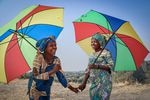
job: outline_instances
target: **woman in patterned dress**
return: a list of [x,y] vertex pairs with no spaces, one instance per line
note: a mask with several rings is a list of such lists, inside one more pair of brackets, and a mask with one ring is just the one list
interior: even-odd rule
[[[112,87],[112,83],[111,70],[113,66],[113,61],[110,52],[107,50],[102,48],[107,44],[105,44],[106,42],[105,37],[101,35],[98,33],[96,33],[96,34],[92,36],[91,42],[91,46],[94,50],[96,52],[94,52],[90,55],[89,60],[88,67],[85,72],[85,76],[81,85],[78,87],[81,91],[85,89],[88,78],[90,77],[91,81],[91,86],[89,90],[90,99],[93,100],[109,100],[110,95],[111,93]],[[99,58],[98,56],[99,54],[100,54]],[[97,59],[96,61],[94,60]],[[96,58],[98,57],[98,59]]]
[[40,48],[33,62],[33,70],[30,78],[28,83],[29,97],[30,100],[50,100],[50,93],[52,84],[54,79],[54,78],[55,73],[59,81],[65,88],[67,87],[71,90],[76,93],[78,92],[78,89],[73,87],[69,84],[68,83],[62,71],[60,59],[56,56],[55,57],[55,53],[57,49],[56,42],[54,37],[47,37],[49,38],[44,38],[40,40],[36,43],[36,47]]

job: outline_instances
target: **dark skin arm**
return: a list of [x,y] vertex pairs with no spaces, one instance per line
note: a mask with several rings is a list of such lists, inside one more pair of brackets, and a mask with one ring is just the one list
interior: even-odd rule
[[90,74],[88,70],[87,74],[86,72],[85,75],[81,85],[80,84],[78,88],[82,91],[86,88],[86,84]]
[[69,84],[68,83],[68,88],[72,91],[76,93],[80,92],[79,91],[78,88],[75,88]]
[[111,69],[107,66],[109,65],[99,65],[91,64],[87,67],[90,69],[101,69],[108,70]]
[[98,65],[92,64],[88,66],[90,70],[91,69],[100,69],[105,70],[110,74],[111,74],[111,70],[109,66],[110,65]]
[[[82,91],[86,88],[86,84],[89,77],[90,72],[88,70],[88,73],[85,73],[85,75],[81,85],[80,84],[78,88]],[[100,69],[109,70],[110,68],[106,65],[100,65],[90,64],[92,65],[88,65],[88,69],[90,70],[91,69]]]
[[34,66],[33,69],[33,75],[36,76],[38,75],[38,72],[36,68]]
[[49,77],[50,76],[55,73],[61,69],[61,66],[60,65],[56,65],[52,70],[47,73],[49,73]]
[[[51,75],[55,73],[61,69],[61,66],[57,65],[50,71],[49,70],[49,75]],[[68,83],[68,88],[72,91],[76,93],[80,92],[78,90],[78,88],[75,88],[69,84]]]

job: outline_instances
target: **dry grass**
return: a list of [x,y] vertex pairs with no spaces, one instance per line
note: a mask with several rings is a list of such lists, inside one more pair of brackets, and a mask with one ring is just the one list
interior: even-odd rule
[[[142,85],[140,84],[130,85],[118,83],[119,84],[114,84],[113,87],[111,98],[110,100],[149,100],[150,96],[150,84]],[[27,80],[15,80],[7,84],[0,84],[0,100],[28,100],[28,96],[26,95],[27,89]],[[51,100],[89,100],[88,91],[89,85],[87,85],[87,87],[83,92],[76,94],[72,92],[68,89],[64,88],[58,83],[54,83],[52,87],[51,96]],[[78,86],[78,84],[72,83],[70,83],[74,86]]]

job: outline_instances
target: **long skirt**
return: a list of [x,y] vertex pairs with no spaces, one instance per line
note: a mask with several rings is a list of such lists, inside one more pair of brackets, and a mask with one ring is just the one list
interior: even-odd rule
[[111,94],[112,86],[112,80],[110,75],[99,74],[99,77],[96,78],[95,81],[92,82],[91,86],[89,91],[90,97],[91,100],[109,100],[110,94]]

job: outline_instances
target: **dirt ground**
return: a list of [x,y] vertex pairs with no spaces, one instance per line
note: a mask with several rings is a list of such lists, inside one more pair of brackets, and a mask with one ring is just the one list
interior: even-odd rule
[[[141,84],[130,85],[119,83],[118,84],[114,84],[113,87],[112,93],[110,99],[111,100],[150,100],[150,84],[141,85]],[[27,80],[20,80],[16,79],[8,84],[0,84],[0,100],[28,100],[28,96],[26,95],[27,89]],[[77,94],[74,93],[69,90],[70,89],[64,88],[60,85],[62,84],[56,83],[54,82],[53,86],[52,87],[51,96],[51,100],[90,100],[88,95],[88,91],[89,85],[87,85],[86,89],[84,91]],[[70,83],[74,86],[78,86],[78,84],[72,83]]]

